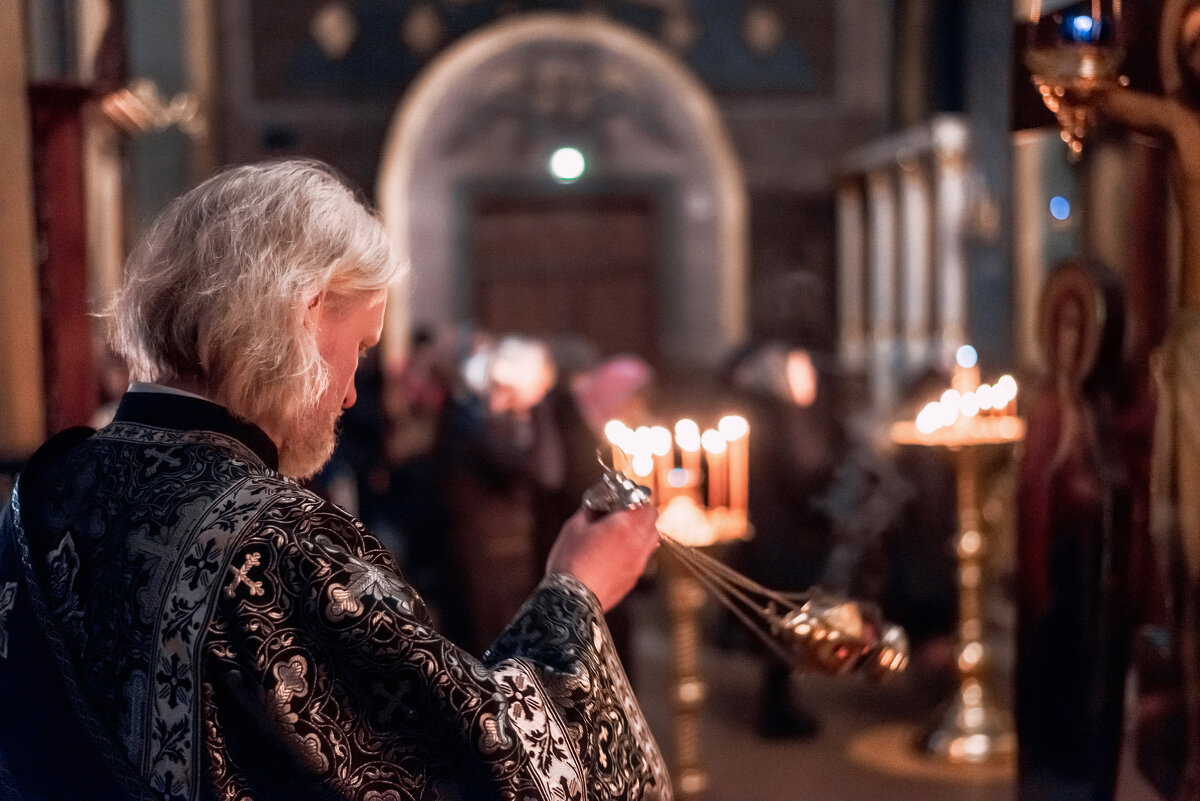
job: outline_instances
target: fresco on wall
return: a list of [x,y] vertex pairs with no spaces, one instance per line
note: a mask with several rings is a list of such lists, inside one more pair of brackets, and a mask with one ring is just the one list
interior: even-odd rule
[[339,0],[307,0],[282,4],[268,0],[253,0],[254,95],[261,101],[325,98],[390,102],[396,100],[425,64],[449,44],[480,27],[520,12],[594,12],[643,32],[678,54],[717,94],[824,94],[833,90],[836,4],[823,0],[505,0]]

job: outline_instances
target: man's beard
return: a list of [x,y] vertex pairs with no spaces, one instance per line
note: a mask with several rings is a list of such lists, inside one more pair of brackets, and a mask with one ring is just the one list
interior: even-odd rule
[[279,446],[279,471],[285,475],[298,480],[309,479],[326,464],[334,452],[340,427],[342,410],[338,408],[334,414],[324,413],[319,407],[299,414],[290,427],[290,433]]

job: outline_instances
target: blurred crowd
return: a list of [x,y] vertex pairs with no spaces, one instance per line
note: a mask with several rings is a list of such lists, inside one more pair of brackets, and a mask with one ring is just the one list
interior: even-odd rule
[[[604,425],[615,418],[632,427],[659,423],[675,412],[736,411],[750,422],[749,514],[754,536],[723,553],[732,566],[774,590],[799,591],[815,586],[876,602],[892,620],[906,626],[915,644],[948,664],[957,613],[952,542],[955,524],[950,466],[931,453],[898,451],[881,443],[870,422],[848,415],[839,400],[834,372],[821,354],[778,341],[752,343],[731,355],[723,369],[706,381],[682,388],[635,354],[604,355],[578,338],[551,342],[524,335],[500,335],[465,327],[416,331],[403,364],[391,371],[371,362],[359,368],[358,404],[346,411],[335,457],[313,481],[315,489],[359,516],[392,552],[449,637],[480,654],[506,625],[540,579],[552,539],[609,460]],[[764,651],[759,730],[768,737],[805,737],[818,733],[821,723],[808,713],[786,666]],[[610,611],[608,623],[631,677],[636,679],[627,602]],[[718,645],[755,650],[754,641],[723,620],[713,633]],[[913,403],[939,386],[935,376],[913,386]]]

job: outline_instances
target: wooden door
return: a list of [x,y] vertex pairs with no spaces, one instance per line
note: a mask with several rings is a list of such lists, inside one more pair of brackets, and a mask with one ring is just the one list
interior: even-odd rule
[[628,351],[654,362],[657,356],[655,286],[661,251],[659,209],[656,199],[643,195],[600,195],[561,197],[517,197],[478,195],[471,205],[468,257],[473,317],[482,328],[493,333],[522,333],[548,339],[568,335],[582,337],[605,355]]

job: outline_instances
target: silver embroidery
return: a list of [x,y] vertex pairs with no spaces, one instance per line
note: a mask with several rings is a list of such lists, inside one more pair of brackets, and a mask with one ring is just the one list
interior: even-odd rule
[[71,532],[68,530],[55,548],[46,555],[48,570],[48,593],[54,616],[64,632],[75,640],[74,647],[82,650],[86,643],[86,634],[83,627],[84,611],[74,585],[81,564]]
[[7,628],[8,618],[15,605],[18,586],[17,582],[6,582],[0,590],[0,658],[7,659],[8,641],[8,633]]

